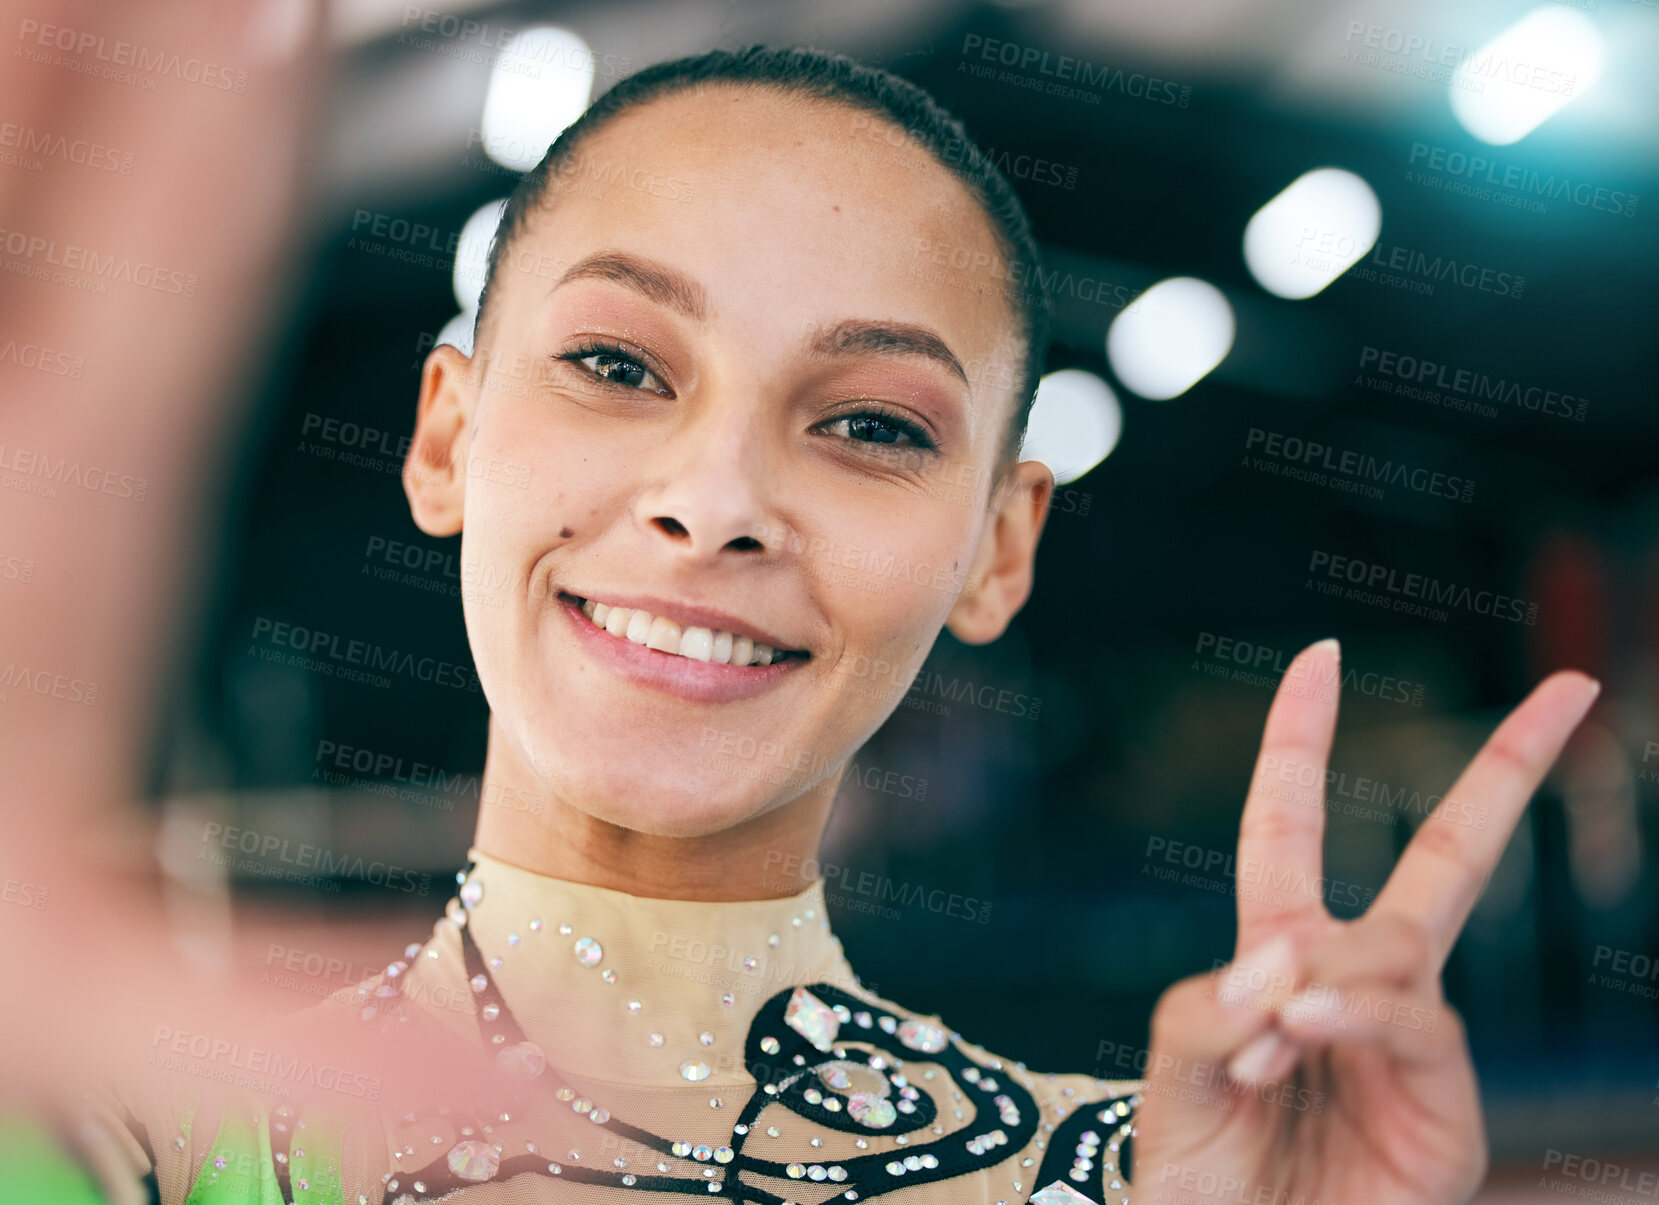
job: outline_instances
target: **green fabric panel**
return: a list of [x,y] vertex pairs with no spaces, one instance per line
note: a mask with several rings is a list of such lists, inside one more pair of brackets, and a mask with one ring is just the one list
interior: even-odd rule
[[[185,1205],[284,1205],[275,1170],[269,1130],[269,1120],[262,1107],[255,1118],[253,1101],[227,1103],[219,1129],[205,1162],[186,1200]],[[217,1165],[221,1159],[225,1162],[222,1168]]]
[[344,1135],[350,1124],[346,1118],[321,1109],[312,1109],[303,1114],[295,1128],[290,1146],[290,1184],[295,1205],[340,1205],[343,1197],[341,1170]]
[[88,1173],[62,1148],[49,1130],[27,1115],[13,1113],[0,1116],[0,1189],[7,1201],[64,1205],[105,1205],[102,1191]]

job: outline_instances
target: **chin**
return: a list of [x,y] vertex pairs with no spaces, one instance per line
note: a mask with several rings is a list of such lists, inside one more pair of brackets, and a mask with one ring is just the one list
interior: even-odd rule
[[653,764],[572,766],[565,760],[557,778],[559,794],[567,804],[606,823],[646,835],[685,839],[711,836],[741,825],[768,808],[771,796],[741,789],[744,784],[728,775],[690,772],[667,758]]

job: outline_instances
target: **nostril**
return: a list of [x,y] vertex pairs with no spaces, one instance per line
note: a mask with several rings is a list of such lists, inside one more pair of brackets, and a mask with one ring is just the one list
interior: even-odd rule
[[689,531],[682,523],[670,516],[661,516],[654,521],[668,535],[676,537],[684,537],[689,535]]
[[761,545],[758,540],[747,536],[741,536],[729,541],[727,546],[733,550],[742,551],[748,551],[754,549],[759,549]]

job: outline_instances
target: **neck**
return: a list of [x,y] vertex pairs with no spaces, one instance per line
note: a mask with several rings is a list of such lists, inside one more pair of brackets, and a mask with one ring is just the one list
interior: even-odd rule
[[481,806],[473,846],[492,857],[542,875],[645,897],[701,901],[739,901],[786,898],[797,894],[811,882],[801,868],[816,868],[816,855],[841,776],[838,770],[808,792],[719,832],[694,837],[674,837],[633,831],[599,819],[547,788],[513,751],[491,720],[483,783],[486,797],[533,799],[546,804],[539,815],[509,806]]

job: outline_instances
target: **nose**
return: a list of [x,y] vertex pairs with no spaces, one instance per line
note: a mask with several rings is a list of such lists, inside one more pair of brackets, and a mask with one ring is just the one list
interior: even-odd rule
[[636,520],[660,543],[665,543],[682,556],[694,560],[738,555],[757,559],[786,544],[787,534],[776,507],[771,457],[765,443],[762,420],[754,408],[733,406],[723,414],[701,413],[678,428],[665,451],[652,484],[638,494],[634,508]]

